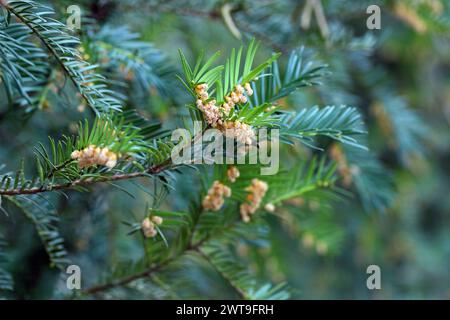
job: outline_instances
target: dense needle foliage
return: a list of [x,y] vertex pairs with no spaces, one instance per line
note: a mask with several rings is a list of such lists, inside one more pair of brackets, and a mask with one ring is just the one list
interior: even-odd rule
[[[450,105],[449,68],[450,4],[441,0],[307,1],[196,1],[92,0],[64,1],[0,0],[0,296],[5,298],[124,299],[221,298],[264,299],[319,298],[448,298],[450,278],[448,174]],[[179,141],[170,138],[176,128],[185,128],[194,141],[207,129],[216,128],[239,147],[239,141],[262,149],[259,129],[278,129],[280,144],[279,170],[269,175],[260,174],[267,163],[241,164],[176,163],[171,156]],[[373,263],[382,268],[382,291],[366,289],[366,268]],[[82,290],[69,290],[66,286],[68,265],[80,266],[82,274]],[[366,8],[374,3],[381,8],[381,30],[368,30]],[[69,29],[70,5],[81,7],[80,28]]]

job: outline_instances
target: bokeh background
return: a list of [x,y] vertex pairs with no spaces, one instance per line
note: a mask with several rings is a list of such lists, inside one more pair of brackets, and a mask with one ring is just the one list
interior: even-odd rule
[[[286,63],[291,51],[302,47],[306,57],[329,65],[320,85],[299,90],[281,104],[294,109],[315,105],[353,105],[361,111],[368,129],[368,143],[375,158],[342,160],[342,151],[337,147],[329,154],[341,163],[340,173],[354,194],[342,200],[329,202],[295,199],[279,210],[284,219],[268,217],[270,225],[268,241],[260,246],[239,245],[238,253],[258,278],[278,283],[286,281],[292,289],[291,298],[300,299],[449,299],[450,293],[450,3],[444,0],[352,1],[321,1],[325,22],[312,13],[309,27],[304,12],[306,1],[282,0],[236,1],[154,1],[134,0],[72,1],[50,1],[63,20],[67,6],[80,5],[83,13],[81,32],[86,55],[92,55],[89,44],[96,38],[119,43],[134,32],[138,40],[152,43],[148,53],[150,69],[142,69],[141,81],[131,81],[126,90],[130,103],[151,118],[158,118],[168,125],[177,125],[187,98],[174,76],[180,72],[177,49],[181,48],[191,61],[203,50],[209,55],[219,50],[225,54],[253,37],[261,41],[260,56],[282,51],[281,63]],[[133,200],[125,193],[100,185],[87,193],[70,192],[70,201],[64,198],[55,200],[71,259],[81,266],[87,283],[92,283],[113,265],[139,258],[142,253],[139,240],[128,235],[121,221],[142,216],[148,196],[134,184],[123,184],[137,196]],[[0,162],[15,168],[21,157],[30,157],[37,142],[69,132],[85,114],[83,106],[67,90],[65,104],[55,103],[51,94],[32,117],[7,113],[2,100],[0,104]],[[57,298],[61,287],[58,272],[48,267],[48,260],[31,225],[10,207],[11,217],[0,214],[1,228],[9,245],[9,268],[16,280],[14,293],[8,293],[11,298]],[[169,295],[151,284],[137,284],[135,288],[110,293],[104,297],[139,299],[164,297],[234,298],[233,293],[211,270],[193,263],[184,274],[195,284]],[[187,206],[187,195],[196,183],[178,179],[177,190],[170,195],[163,206],[179,209]],[[366,268],[372,264],[381,266],[382,290],[368,290]],[[369,30],[366,25],[368,5],[381,7],[381,30]],[[293,163],[306,153],[299,145],[296,151],[283,151],[284,160]],[[371,167],[374,174],[369,181],[358,177],[358,165]]]

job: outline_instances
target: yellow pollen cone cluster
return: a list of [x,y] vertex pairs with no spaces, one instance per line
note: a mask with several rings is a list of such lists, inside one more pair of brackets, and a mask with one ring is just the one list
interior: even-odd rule
[[198,98],[196,102],[197,108],[203,112],[206,122],[214,128],[222,124],[222,117],[219,109],[216,105],[216,101],[214,100],[207,101],[209,97],[207,91],[208,87],[206,83],[204,84],[200,84],[195,87],[195,90]]
[[102,148],[94,145],[90,145],[82,150],[76,150],[71,153],[71,158],[77,160],[80,168],[89,167],[95,165],[102,165],[107,167],[111,169],[116,166],[118,157],[117,158],[117,154],[111,151],[106,147]]
[[233,183],[237,180],[236,179],[240,176],[240,173],[236,166],[230,166],[232,167],[228,168],[227,173],[228,180]]
[[235,138],[240,142],[247,144],[251,144],[255,135],[250,125],[237,121],[226,121],[223,116],[228,116],[232,108],[238,103],[246,103],[248,98],[244,95],[245,91],[249,97],[254,93],[249,83],[247,83],[243,86],[238,84],[235,88],[229,95],[225,97],[225,101],[220,108],[216,104],[216,100],[209,100],[208,87],[206,83],[202,84],[198,84],[195,88],[197,99],[196,103],[197,108],[203,112],[206,122],[213,127],[225,132],[226,136],[230,138]]
[[157,234],[156,225],[161,225],[163,222],[163,218],[158,216],[151,216],[153,217],[149,218],[148,217],[143,220],[141,224],[141,228],[143,233],[146,238],[152,238],[156,236]]
[[268,186],[266,182],[260,180],[255,178],[256,179],[252,179],[252,184],[245,189],[245,190],[249,192],[246,199],[248,201],[240,205],[240,211],[241,217],[244,222],[250,222],[250,215],[254,214],[259,207],[263,198],[268,190]]
[[226,116],[227,115],[228,115],[232,108],[238,103],[245,103],[247,102],[247,98],[244,94],[245,90],[248,96],[249,96],[253,95],[253,91],[249,83],[246,83],[243,88],[240,84],[236,85],[235,89],[227,96],[225,96],[225,101],[222,105],[223,110]]
[[240,142],[244,144],[252,144],[253,139],[255,138],[255,134],[251,126],[245,123],[244,123],[237,120],[235,121],[229,121],[224,124],[223,127],[222,131],[226,132],[225,133],[225,136],[230,138],[234,138],[239,142]]
[[213,184],[211,188],[209,189],[207,194],[203,200],[202,205],[205,210],[217,211],[221,209],[224,203],[224,197],[231,197],[231,189],[223,184],[216,180]]

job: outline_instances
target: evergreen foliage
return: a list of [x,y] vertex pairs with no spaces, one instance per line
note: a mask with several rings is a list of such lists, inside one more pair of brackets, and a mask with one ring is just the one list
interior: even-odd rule
[[[330,24],[305,25],[304,2],[288,1],[212,1],[202,7],[197,0],[169,1],[110,1],[94,6],[95,1],[81,1],[83,16],[81,30],[70,30],[65,22],[66,1],[0,0],[0,163],[0,282],[0,293],[9,298],[31,297],[74,298],[199,298],[284,299],[306,297],[297,291],[300,281],[291,275],[298,263],[290,260],[288,250],[297,250],[299,246],[331,259],[345,253],[349,239],[364,238],[355,230],[396,209],[412,183],[403,183],[399,177],[424,169],[423,156],[438,144],[429,137],[438,136],[414,107],[430,98],[413,92],[422,85],[420,80],[395,92],[400,87],[389,68],[389,55],[398,56],[406,49],[390,42],[407,34],[406,45],[417,45],[425,56],[429,53],[422,42],[441,48],[440,56],[448,58],[447,46],[432,42],[450,29],[447,3],[434,0],[435,6],[408,2],[374,1],[394,14],[383,32],[365,30],[365,2],[321,1]],[[194,139],[188,145],[195,146],[196,135],[195,120],[203,123],[200,133],[213,127],[224,132],[227,125],[251,131],[263,128],[280,129],[280,170],[272,175],[260,175],[264,164],[230,164],[174,163],[171,156],[176,144],[169,134],[179,127],[187,129]],[[33,271],[32,251],[46,254],[43,273],[52,275],[54,287],[64,287],[66,266],[78,263],[89,276],[76,293],[63,289],[26,288],[22,274],[12,266],[22,263]],[[217,119],[211,120],[207,108],[213,108]],[[161,39],[167,30],[176,40]],[[29,243],[39,238],[39,249]],[[313,264],[321,257],[309,256]],[[240,175],[229,177],[236,169]],[[149,23],[146,14],[153,13]]]

